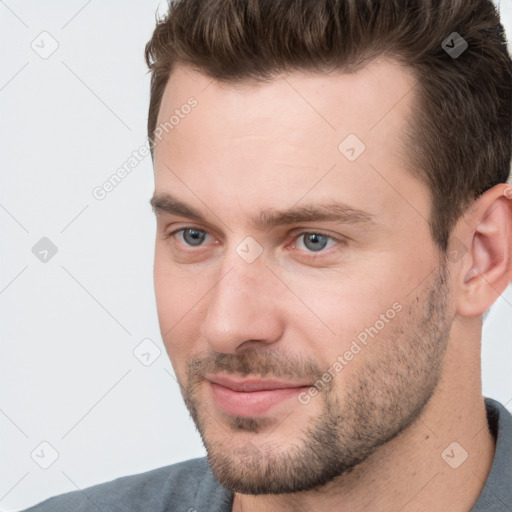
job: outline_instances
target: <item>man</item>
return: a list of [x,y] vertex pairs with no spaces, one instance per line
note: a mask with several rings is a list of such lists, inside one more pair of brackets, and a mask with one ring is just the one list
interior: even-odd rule
[[508,183],[511,154],[511,63],[496,10],[488,0],[391,1],[293,0],[263,1],[184,0],[170,5],[168,16],[159,22],[145,52],[152,74],[148,128],[155,170],[155,194],[150,202],[157,216],[154,275],[160,330],[187,406],[203,440],[208,456],[48,499],[30,511],[352,511],[512,511],[512,417],[503,404],[482,396],[480,364],[482,317],[512,280],[512,188]]

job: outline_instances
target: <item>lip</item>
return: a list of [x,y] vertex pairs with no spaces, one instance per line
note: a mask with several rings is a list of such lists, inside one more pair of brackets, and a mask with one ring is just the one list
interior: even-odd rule
[[275,380],[249,379],[240,380],[218,375],[206,376],[214,400],[219,409],[225,413],[232,416],[254,417],[263,415],[276,405],[297,395],[302,391],[310,387],[310,384],[296,383]]

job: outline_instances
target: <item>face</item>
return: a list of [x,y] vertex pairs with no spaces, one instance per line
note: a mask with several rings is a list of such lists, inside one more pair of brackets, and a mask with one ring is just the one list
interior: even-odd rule
[[435,391],[453,316],[446,266],[441,264],[428,228],[430,200],[427,188],[413,177],[400,145],[414,96],[414,78],[394,61],[378,59],[354,74],[292,72],[263,85],[226,86],[181,66],[174,69],[162,100],[158,124],[168,122],[155,147],[155,210],[157,214],[154,277],[160,330],[187,406],[203,440],[214,475],[227,488],[249,494],[294,492],[316,488],[358,465],[412,423]]

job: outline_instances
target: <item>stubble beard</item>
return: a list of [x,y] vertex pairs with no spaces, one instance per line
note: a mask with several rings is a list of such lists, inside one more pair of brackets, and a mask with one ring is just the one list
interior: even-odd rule
[[[206,360],[194,360],[188,365],[187,384],[181,388],[186,405],[205,445],[208,461],[215,477],[224,487],[239,493],[252,495],[294,493],[318,488],[351,471],[378,449],[412,424],[418,417],[433,394],[441,376],[443,359],[449,336],[451,323],[446,314],[449,293],[447,266],[442,262],[431,285],[404,309],[407,318],[397,321],[393,320],[371,343],[386,344],[386,351],[378,351],[378,357],[365,361],[361,371],[343,384],[343,396],[340,404],[334,385],[328,386],[313,400],[322,403],[321,412],[308,420],[307,426],[297,430],[297,435],[292,439],[279,439],[279,425],[269,418],[252,418],[230,417],[228,422],[216,418],[204,408],[196,393],[206,371],[232,370],[243,374],[280,376],[311,375],[323,372],[314,362],[276,367],[276,363],[262,353],[250,352],[245,355],[220,354]],[[308,406],[297,403],[297,408],[282,421],[300,425],[300,417]],[[239,443],[237,437],[242,436],[246,440]]]

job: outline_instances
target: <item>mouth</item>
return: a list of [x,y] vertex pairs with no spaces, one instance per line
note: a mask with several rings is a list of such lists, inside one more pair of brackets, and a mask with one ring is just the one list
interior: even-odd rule
[[309,388],[311,384],[273,380],[257,379],[253,378],[240,380],[218,375],[212,375],[206,377],[214,402],[221,411],[230,416],[253,417],[261,416],[277,405],[296,396]]

